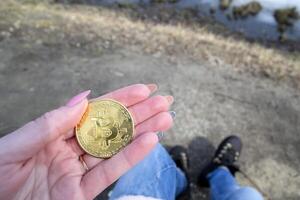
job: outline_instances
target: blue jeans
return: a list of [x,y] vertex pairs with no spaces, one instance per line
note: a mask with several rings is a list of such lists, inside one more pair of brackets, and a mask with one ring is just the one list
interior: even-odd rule
[[243,187],[239,186],[235,179],[226,167],[219,167],[211,173],[208,176],[211,192],[211,199],[214,200],[263,200],[263,198],[261,194],[254,189],[250,187]]
[[[184,174],[176,165],[162,145],[158,144],[150,154],[141,162],[129,171],[118,180],[114,188],[110,197],[110,200],[114,200],[123,196],[133,196],[140,195],[160,199],[169,200],[173,200],[182,192],[186,189],[188,183]],[[238,186],[234,178],[229,171],[223,168],[219,168],[209,175],[209,179],[211,186],[211,195],[213,200],[261,200],[262,198],[260,194],[256,190],[247,187],[245,188]]]
[[177,195],[181,193],[185,189],[187,185],[187,181],[185,176],[181,170],[176,167],[176,165],[162,145],[158,144],[152,151],[143,161],[138,164],[119,179],[112,192],[110,199],[113,200],[123,196],[134,195],[141,195],[161,199],[175,199]]

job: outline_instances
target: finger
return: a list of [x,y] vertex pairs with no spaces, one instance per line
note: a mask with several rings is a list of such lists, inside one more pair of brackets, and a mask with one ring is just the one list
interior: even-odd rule
[[102,99],[106,98],[111,99],[118,101],[127,107],[135,104],[139,102],[143,101],[148,98],[150,94],[157,90],[157,85],[153,84],[143,85],[145,84],[135,84],[137,85],[133,85],[122,88],[109,93],[95,99]]
[[173,97],[171,96],[154,96],[142,102],[128,108],[133,118],[134,124],[137,125],[142,122],[157,114],[161,112],[167,111],[172,103],[173,103]]
[[15,161],[20,161],[25,160],[31,157],[35,154],[48,143],[59,137],[75,127],[75,125],[79,122],[87,107],[88,102],[85,96],[79,103],[72,106],[64,106],[57,109],[49,112],[45,114],[39,118],[27,124],[21,128],[10,134],[4,137],[0,140],[0,144],[1,150],[0,152],[1,162],[6,162],[6,157],[9,161],[10,159],[5,155],[9,155],[10,158],[13,157]]
[[94,168],[90,171],[82,178],[81,185],[87,199],[92,199],[98,194],[115,181],[122,175],[134,166],[146,156],[153,149],[155,145],[158,141],[158,139],[155,133],[148,133],[142,135],[133,141],[133,142],[120,152],[108,160],[104,160]]
[[137,126],[135,130],[135,134],[134,137],[138,137],[139,135],[143,133],[150,132],[166,131],[171,128],[171,127],[173,123],[173,119],[169,112],[162,112],[145,121]]

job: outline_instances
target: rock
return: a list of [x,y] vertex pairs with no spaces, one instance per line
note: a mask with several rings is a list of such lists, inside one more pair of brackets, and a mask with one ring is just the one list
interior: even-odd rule
[[278,9],[274,11],[274,17],[277,23],[277,29],[280,34],[279,39],[280,41],[284,41],[285,39],[284,33],[289,27],[293,26],[294,22],[300,18],[299,14],[296,9],[296,7],[294,7],[290,8]]
[[225,10],[229,8],[233,0],[220,0],[220,5],[219,6],[221,10]]
[[248,17],[249,16],[254,16],[258,14],[262,9],[262,7],[260,3],[256,1],[254,1],[247,4],[241,6],[235,7],[233,9],[233,15],[235,19],[244,19]]
[[291,26],[292,26],[295,20],[299,19],[299,14],[296,9],[296,7],[294,7],[292,8],[278,9],[274,11],[274,16],[278,24],[278,25]]

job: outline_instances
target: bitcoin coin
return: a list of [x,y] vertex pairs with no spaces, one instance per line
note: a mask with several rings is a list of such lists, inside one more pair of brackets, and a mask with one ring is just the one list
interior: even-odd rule
[[104,158],[108,158],[119,152],[123,148],[128,144],[129,144],[133,137],[134,128],[133,119],[129,111],[120,103],[116,101],[108,99],[102,100],[93,100],[89,102],[87,109],[81,120],[75,129],[76,137],[78,142],[83,150],[87,153],[95,157]]

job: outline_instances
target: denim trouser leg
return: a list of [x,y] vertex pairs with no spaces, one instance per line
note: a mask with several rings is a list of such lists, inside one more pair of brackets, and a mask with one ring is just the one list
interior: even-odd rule
[[187,181],[185,176],[181,170],[176,167],[176,165],[162,145],[158,144],[153,151],[142,161],[120,178],[117,182],[114,188],[110,197],[111,200],[124,196],[133,195],[141,195],[156,198],[169,200],[174,200],[178,194],[179,194],[185,189],[187,185]]
[[240,187],[237,183],[235,179],[232,175],[227,169],[223,167],[219,167],[219,168],[215,170],[211,173],[208,176],[208,177],[210,184],[211,192],[211,196],[212,200],[263,200],[262,196],[259,192],[254,189],[250,187]]

